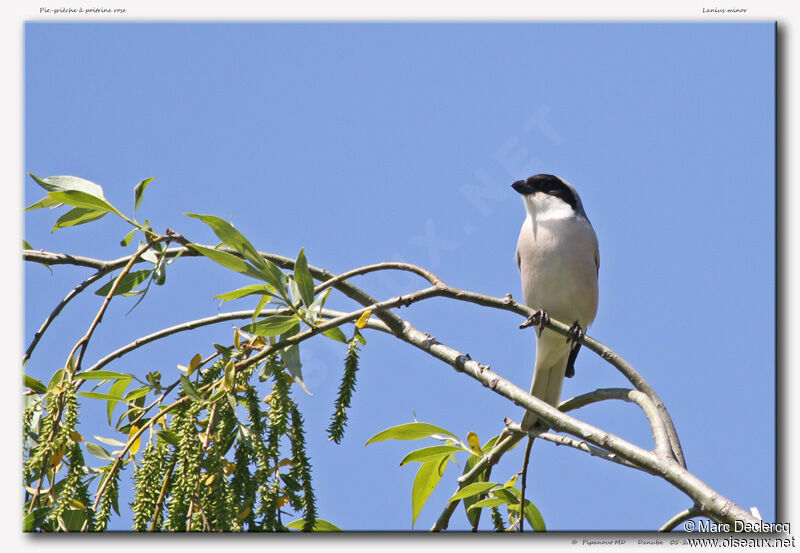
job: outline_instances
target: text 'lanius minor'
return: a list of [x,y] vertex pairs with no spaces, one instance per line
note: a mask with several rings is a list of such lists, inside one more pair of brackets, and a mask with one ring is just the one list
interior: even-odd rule
[[[573,323],[572,334],[580,333],[594,321],[598,305],[598,285],[599,255],[597,238],[576,191],[569,183],[554,175],[539,174],[512,184],[513,189],[522,194],[527,216],[522,226],[517,244],[516,259],[520,271],[524,301],[527,306],[537,310],[541,321],[548,316],[565,323]],[[542,322],[538,332],[534,373],[530,393],[554,406],[558,405],[564,376],[574,376],[574,363],[581,345],[550,330],[545,330]],[[526,431],[537,424],[537,416],[526,411],[521,425]],[[538,426],[547,426],[541,421]]]

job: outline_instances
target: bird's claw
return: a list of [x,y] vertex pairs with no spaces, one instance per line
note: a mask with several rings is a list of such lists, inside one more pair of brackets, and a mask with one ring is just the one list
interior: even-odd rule
[[537,335],[540,337],[545,327],[550,321],[550,317],[546,311],[540,309],[530,316],[526,321],[521,324],[519,328],[522,329],[527,328],[531,326],[538,326],[539,329]]
[[566,342],[572,344],[579,343],[585,335],[585,331],[581,327],[577,320],[569,327]]

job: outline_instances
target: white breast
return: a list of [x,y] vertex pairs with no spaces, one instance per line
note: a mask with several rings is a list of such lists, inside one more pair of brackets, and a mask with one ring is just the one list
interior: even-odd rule
[[[567,204],[556,199],[557,203],[546,205],[532,205],[522,226],[517,245],[517,253],[520,267],[524,300],[530,308],[543,309],[553,318],[570,325],[577,320],[585,330],[593,320],[597,312],[598,300],[597,262],[597,238],[589,222],[583,217],[576,216]],[[529,201],[526,197],[526,208]]]

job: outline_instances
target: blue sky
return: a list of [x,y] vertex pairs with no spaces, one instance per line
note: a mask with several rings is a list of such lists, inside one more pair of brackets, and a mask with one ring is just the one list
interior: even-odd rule
[[[766,521],[775,518],[774,24],[766,23],[307,24],[27,24],[25,28],[25,170],[41,175],[72,174],[100,183],[113,204],[129,213],[136,181],[155,176],[139,212],[158,228],[172,227],[198,243],[215,241],[209,230],[182,212],[212,213],[232,221],[258,248],[293,257],[304,246],[310,263],[337,272],[378,261],[403,260],[429,268],[451,285],[501,297],[508,292],[521,297],[513,247],[525,211],[509,183],[539,172],[559,174],[577,188],[600,241],[600,311],[589,333],[630,361],[660,393],[676,424],[691,472],[743,507],[757,506]],[[328,442],[325,435],[345,351],[329,340],[308,342],[303,351],[304,372],[313,396],[298,395],[307,423],[320,515],[345,529],[410,529],[414,466],[397,467],[405,452],[428,443],[388,442],[362,447],[367,438],[387,427],[417,419],[485,439],[501,431],[504,416],[520,419],[519,409],[448,367],[386,336],[370,334],[363,351],[348,431],[341,446]],[[650,530],[690,504],[688,499],[662,480],[538,441],[534,448],[529,493],[552,530]],[[87,353],[90,362],[148,332],[219,311],[213,296],[248,282],[222,268],[191,259],[171,265],[165,287],[156,289],[129,315],[130,299],[113,302]],[[527,389],[534,356],[533,338],[512,315],[439,299],[400,312],[412,323]],[[127,230],[122,222],[107,220],[50,234],[57,214],[41,210],[26,214],[24,236],[34,247],[108,259],[126,254],[118,243]],[[112,370],[177,374],[175,365],[232,338],[226,323],[140,351],[108,367]],[[89,272],[70,268],[25,267],[25,343],[58,301]],[[97,296],[85,295],[69,306],[41,342],[27,369],[42,379],[61,362],[98,307]],[[651,440],[647,424],[633,405],[604,403],[578,412],[578,417],[647,447]],[[599,388],[627,385],[614,369],[584,350],[561,398]],[[383,299],[423,287],[426,283],[404,274],[383,274],[355,281],[374,296]],[[430,528],[456,485],[452,468],[417,520],[417,529]],[[494,470],[504,480],[520,469],[522,452],[516,449]],[[26,180],[26,204],[39,199],[42,190]],[[110,435],[103,425],[88,423],[81,433]],[[467,528],[459,508],[450,528]]]

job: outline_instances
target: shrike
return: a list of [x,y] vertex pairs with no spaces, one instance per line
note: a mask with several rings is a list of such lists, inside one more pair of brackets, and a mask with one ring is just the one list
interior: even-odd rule
[[[583,332],[594,320],[598,305],[598,287],[599,255],[597,238],[583,208],[581,200],[574,188],[564,180],[554,175],[538,174],[512,184],[513,189],[522,195],[527,215],[520,232],[517,245],[516,259],[521,275],[522,290],[525,305],[538,311],[540,319],[552,318],[572,325],[572,334]],[[535,366],[530,393],[554,406],[558,405],[564,376],[573,377],[574,363],[581,344],[544,327],[543,321],[537,334]],[[527,431],[535,425],[546,428],[546,423],[527,410],[520,425]]]

